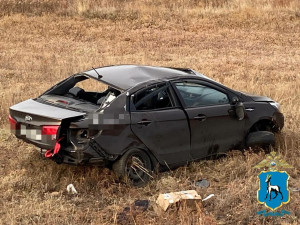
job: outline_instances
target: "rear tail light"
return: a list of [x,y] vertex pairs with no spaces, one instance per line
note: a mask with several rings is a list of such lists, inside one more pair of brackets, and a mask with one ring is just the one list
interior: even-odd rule
[[17,121],[13,118],[12,119],[11,115],[9,115],[9,119],[10,125],[11,130],[15,130],[19,129],[19,125]]
[[58,130],[59,126],[51,125],[47,126],[42,126],[42,130],[41,131],[42,135],[56,135]]

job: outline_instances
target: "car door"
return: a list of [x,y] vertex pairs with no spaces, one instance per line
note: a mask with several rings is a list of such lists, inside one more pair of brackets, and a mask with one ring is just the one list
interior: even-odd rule
[[244,128],[245,120],[238,120],[232,113],[232,105],[230,105],[231,93],[220,87],[203,81],[195,80],[182,80],[180,81],[174,82],[174,88],[180,99],[189,118],[191,133],[191,155],[193,159],[198,159],[221,152],[223,152],[242,143],[245,135]]
[[131,104],[130,108],[131,120],[131,127],[133,132],[159,160],[163,164],[167,163],[169,165],[181,164],[190,160],[191,160],[190,151],[190,135],[188,121],[184,111],[180,106],[178,102],[174,97],[174,93],[170,87],[170,84],[164,82],[147,87],[131,95]]

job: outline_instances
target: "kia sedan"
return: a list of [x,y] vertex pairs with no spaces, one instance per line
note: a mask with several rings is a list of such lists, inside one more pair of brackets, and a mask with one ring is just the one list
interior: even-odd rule
[[[17,137],[38,147],[44,156],[57,162],[78,165],[94,164],[111,167],[119,179],[127,180],[137,187],[147,183],[153,169],[165,167],[172,168],[197,160],[225,152],[230,149],[239,149],[251,146],[266,146],[274,144],[274,132],[280,131],[284,124],[284,118],[278,103],[267,97],[252,95],[233,90],[191,69],[130,65],[118,65],[93,69],[73,75],[53,86],[39,97],[22,102],[10,107],[9,119],[12,131]],[[88,80],[106,87],[106,90],[82,88],[81,83]]]

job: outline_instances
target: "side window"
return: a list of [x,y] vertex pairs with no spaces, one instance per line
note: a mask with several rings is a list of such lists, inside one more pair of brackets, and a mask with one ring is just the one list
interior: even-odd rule
[[214,105],[218,105],[225,104],[229,103],[229,100],[226,94],[215,89],[196,83],[182,82],[178,82],[180,83],[175,83],[175,85],[179,92],[187,107],[196,107]]
[[136,110],[150,110],[161,109],[170,108],[174,106],[174,102],[172,99],[169,88],[170,87],[165,84],[161,84],[153,86],[152,86],[142,90],[134,94],[133,100]]

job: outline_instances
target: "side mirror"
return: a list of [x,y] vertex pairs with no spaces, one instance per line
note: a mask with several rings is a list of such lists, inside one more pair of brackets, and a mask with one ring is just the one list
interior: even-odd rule
[[239,120],[243,120],[245,116],[245,112],[243,103],[241,102],[237,102],[234,107],[235,107],[235,113],[238,119]]

